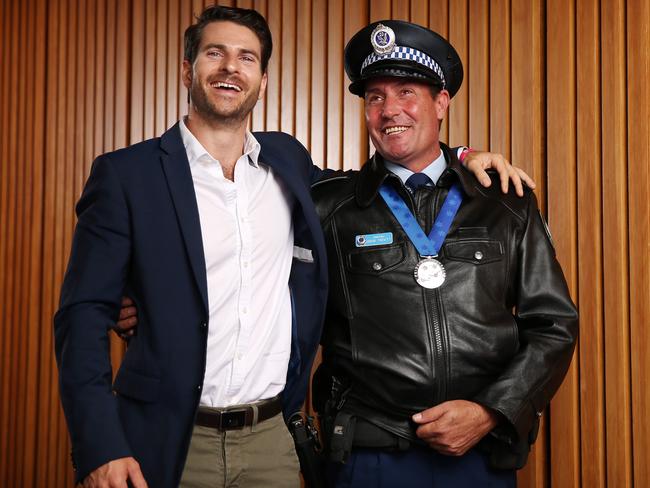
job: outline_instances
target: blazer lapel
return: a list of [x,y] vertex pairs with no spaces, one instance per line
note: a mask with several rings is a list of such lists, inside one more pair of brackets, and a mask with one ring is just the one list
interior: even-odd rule
[[206,269],[199,215],[192,177],[186,152],[182,142],[178,123],[161,136],[161,147],[163,151],[161,161],[187,251],[189,259],[203,302],[207,316],[209,310],[208,306]]

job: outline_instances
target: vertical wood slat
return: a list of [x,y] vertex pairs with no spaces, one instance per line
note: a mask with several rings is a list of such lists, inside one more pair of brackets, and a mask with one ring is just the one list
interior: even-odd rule
[[629,294],[627,220],[627,174],[626,159],[620,157],[626,145],[625,48],[625,36],[624,3],[619,0],[601,2],[601,58],[608,61],[601,64],[602,93],[606,95],[607,103],[601,106],[602,133],[602,173],[607,175],[607,185],[602,191],[603,217],[603,234],[605,322],[605,392],[607,472],[607,486],[631,486],[632,478],[630,372]]
[[[42,177],[44,149],[45,88],[43,84],[35,81],[45,79],[45,67],[43,63],[33,63],[33,71],[30,75],[31,83],[31,105],[26,116],[30,117],[31,135],[31,149],[28,159],[32,168],[31,180],[27,190],[32,203],[32,212],[29,218],[31,233],[29,281],[29,291],[27,300],[29,304],[29,314],[26,318],[28,329],[29,354],[27,360],[27,424],[25,428],[27,438],[24,455],[26,467],[23,486],[35,486],[37,474],[42,460],[37,454],[41,433],[39,429],[43,403],[32,401],[40,396],[39,371],[39,361],[41,354],[39,332],[41,328],[39,320],[42,263],[41,259],[43,246],[42,231],[43,208],[42,203],[43,181]],[[36,33],[32,48],[33,52],[43,52],[45,48],[45,10],[42,2],[35,2],[31,4],[30,16],[33,20],[32,31]]]
[[[368,155],[367,144],[367,134],[365,130],[365,117],[361,98],[349,92],[347,88],[349,82],[346,78],[344,82],[343,109],[343,169],[358,168],[361,161],[365,161]],[[354,9],[351,0],[345,0],[344,37],[346,43],[359,30],[369,22],[368,4],[364,3],[357,4]]]
[[[471,68],[464,82],[469,88],[469,136],[466,142],[472,147],[479,148],[489,148],[489,116],[490,112],[489,97],[490,64],[491,56],[489,49],[490,27],[489,23],[490,2],[486,0],[475,0],[469,3],[469,22],[471,26],[469,33],[469,42],[468,57],[466,63]],[[495,57],[500,56],[500,52],[496,52]]]
[[[8,258],[8,246],[5,232],[8,232],[8,192],[9,184],[8,180],[9,162],[8,154],[9,136],[9,112],[5,109],[0,111],[0,228],[4,234],[0,242],[0,323],[5,324],[9,319],[9,315],[5,293],[9,286],[8,276],[10,264]],[[10,329],[3,326],[0,330],[0,337],[2,341],[0,363],[0,398],[4,399],[0,403],[0,430],[5,434],[0,434],[0,472],[2,476],[1,481],[5,481],[8,470],[8,438],[6,434],[9,420],[9,401],[8,401],[10,361],[9,337]],[[8,48],[10,41],[10,4],[4,0],[0,3],[0,11],[2,15],[0,19],[2,48],[0,52],[0,107],[6,107],[9,99],[9,75]]]
[[449,29],[448,40],[455,48],[464,64],[464,79],[460,89],[454,97],[447,118],[449,122],[449,145],[454,146],[465,145],[469,139],[469,125],[468,121],[469,107],[469,88],[467,84],[469,68],[467,63],[469,58],[468,40],[469,36],[468,19],[468,4],[467,0],[450,2],[449,7]]
[[155,4],[156,17],[155,22],[155,89],[154,120],[154,135],[162,134],[166,128],[167,123],[166,107],[167,109],[167,77],[166,77],[169,54],[167,50],[168,26],[168,0],[157,0]]
[[[52,75],[52,65],[48,63],[42,67],[49,82],[42,89],[42,119],[38,123],[40,127],[38,132],[43,139],[41,159],[42,182],[43,186],[42,193],[37,193],[43,207],[42,224],[43,245],[41,259],[42,263],[40,280],[43,284],[40,293],[40,308],[38,320],[41,325],[50,323],[52,311],[53,279],[52,254],[53,220],[53,206],[52,177],[54,173],[47,165],[53,151],[53,140],[47,135],[54,115],[45,102],[51,99],[56,79]],[[39,399],[37,412],[38,424],[38,439],[36,451],[38,462],[34,486],[45,486],[48,480],[49,466],[48,460],[52,458],[52,437],[51,406],[57,397],[53,389],[52,373],[54,369],[52,329],[48,327],[39,327],[40,355],[38,381]],[[39,32],[45,37],[43,49],[47,56],[51,60],[56,52],[52,42],[55,37],[49,21],[52,7],[44,0],[38,0],[38,10],[43,19],[39,19]],[[93,137],[91,124],[89,132],[91,142]]]
[[648,330],[648,319],[650,315],[650,261],[649,257],[650,227],[650,89],[647,81],[650,77],[650,53],[647,48],[650,44],[650,5],[645,0],[627,0],[627,46],[628,114],[627,123],[628,129],[627,152],[629,164],[628,176],[629,196],[630,291],[630,296],[632,408],[633,454],[633,482],[635,487],[650,486],[650,468],[646,456],[650,450],[650,383],[648,379],[650,368],[650,334]]
[[428,0],[410,0],[410,21],[427,27],[428,23],[429,9]]
[[511,52],[513,51],[510,38],[511,33],[510,0],[495,0],[490,2],[489,14],[490,18],[490,100],[489,108],[490,140],[489,148],[493,151],[502,153],[509,159],[511,150],[511,78],[518,76],[518,70],[511,73]]
[[[547,92],[547,120],[553,122],[548,124],[547,152],[548,204],[547,216],[551,230],[554,235],[556,251],[572,295],[576,297],[577,287],[576,252],[576,168],[571,162],[575,160],[576,151],[575,76],[575,9],[573,4],[554,0],[547,3]],[[550,465],[552,486],[580,486],[580,476],[578,377],[577,362],[575,356],[566,378],[550,405]]]
[[[14,312],[13,286],[15,271],[15,217],[14,213],[15,203],[15,176],[16,170],[11,164],[7,164],[7,170],[3,176],[7,184],[5,206],[6,218],[3,239],[5,243],[5,257],[6,263],[4,296],[0,297],[8,320],[12,320]],[[14,69],[7,73],[6,82],[10,96],[5,99],[4,107],[11,107],[6,111],[5,138],[5,152],[3,162],[16,160],[14,152],[16,132],[14,116],[15,112],[16,74]],[[11,421],[15,414],[15,403],[12,399],[8,404],[5,412],[6,418],[1,419],[3,431],[7,437],[4,443],[6,451],[3,452],[3,467],[8,486],[13,486],[15,478],[15,458],[13,438],[14,431]],[[8,328],[5,337],[6,342],[5,347],[6,355],[5,372],[3,379],[7,384],[4,398],[15,398],[14,380],[13,376],[16,370],[15,362],[16,358],[14,352],[16,348],[15,331]],[[16,31],[12,37],[8,39],[5,55],[5,62],[9,65],[16,63]],[[6,10],[6,14],[11,26],[16,26],[17,8],[16,4],[8,3]]]
[[280,130],[281,85],[283,81],[282,76],[282,65],[280,61],[282,54],[282,38],[283,18],[282,5],[280,0],[269,0],[267,15],[267,21],[269,25],[274,43],[273,54],[270,60],[268,70],[268,80],[265,100],[266,116],[265,130],[270,131],[275,131]]
[[[53,421],[56,415],[58,400],[54,387],[53,372],[53,340],[51,332],[44,327],[41,330],[41,341],[42,353],[39,375],[40,392],[45,406],[39,425],[41,434],[38,455],[42,464],[36,480],[37,486],[45,486],[53,480],[54,463],[56,450],[60,448]],[[50,243],[43,248],[43,283],[41,323],[48,323],[54,308],[54,254],[55,224],[55,155],[57,137],[45,137],[44,196],[44,211],[43,230],[44,242]],[[56,100],[57,84],[58,37],[57,6],[52,2],[45,7],[47,11],[47,45],[53,61],[46,63],[46,78],[50,81],[46,85],[46,100]],[[55,103],[46,104],[45,123],[49,133],[56,124],[56,114]]]
[[113,149],[122,148],[127,145],[129,136],[129,97],[130,79],[131,35],[130,22],[133,0],[116,0],[116,13],[115,58],[115,81],[114,102],[115,106],[114,139]]
[[[511,25],[510,30],[510,62],[505,61],[505,66],[511,65],[510,81],[511,85],[510,119],[511,131],[502,131],[506,134],[500,136],[498,128],[490,124],[492,141],[499,144],[489,146],[494,150],[500,147],[506,148],[511,145],[511,153],[512,161],[521,166],[534,178],[538,185],[536,193],[541,207],[545,209],[544,152],[543,148],[545,116],[544,104],[545,98],[545,73],[543,69],[544,47],[543,0],[532,0],[528,2],[515,1],[510,4]],[[493,52],[502,52],[499,47],[491,46]],[[491,73],[491,78],[498,73],[499,68],[495,68]],[[491,11],[491,18],[498,17],[498,12]],[[511,141],[506,140],[511,133]]]
[[[543,0],[533,0],[529,2],[514,1],[507,4],[503,2],[491,2],[490,18],[492,27],[496,25],[501,17],[510,14],[510,20],[505,27],[491,28],[491,35],[497,38],[491,41],[492,55],[504,58],[500,61],[495,60],[490,74],[491,92],[491,101],[499,106],[490,105],[490,148],[510,155],[512,161],[521,166],[534,178],[538,186],[536,193],[540,209],[546,209],[546,193],[544,153],[544,124],[545,120],[544,93],[545,80],[542,69],[543,49]],[[537,440],[531,451],[527,465],[518,474],[519,485],[523,487],[548,487],[547,462],[548,421],[546,412],[541,419]],[[499,73],[508,68],[510,73]],[[497,66],[497,61],[503,65]]]
[[[449,0],[429,0],[429,12],[428,27],[439,34],[444,38],[449,39]],[[449,144],[449,126],[450,114],[444,119],[440,129],[440,141]]]
[[578,304],[581,315],[581,333],[579,354],[581,391],[581,475],[583,486],[604,488],[606,484],[605,460],[604,395],[602,372],[604,368],[603,317],[602,214],[600,201],[603,181],[596,162],[600,161],[601,141],[600,103],[602,95],[600,90],[599,29],[599,3],[588,0],[578,0],[576,7],[576,17],[582,21],[577,24],[576,38],[577,66],[577,161],[579,186],[578,209],[579,291]]
[[281,46],[281,75],[280,98],[281,107],[280,114],[280,130],[290,134],[295,134],[296,86],[296,6],[296,0],[282,0],[282,23]]
[[382,20],[391,18],[391,7],[392,3],[391,0],[370,0],[370,22],[376,22]]
[[[56,137],[56,142],[50,163],[54,169],[53,181],[54,223],[53,281],[60,284],[64,257],[65,219],[65,203],[64,199],[65,187],[65,135],[65,115],[66,87],[65,64],[66,28],[67,24],[65,15],[68,9],[66,2],[59,2],[56,16],[51,17],[52,21],[57,24],[57,37],[55,46],[58,53],[57,67],[54,74],[55,78],[56,98],[54,117],[55,129],[47,135]],[[58,440],[64,433],[61,429],[61,423],[58,410],[58,398],[56,386],[56,375],[52,372],[50,379],[51,424],[50,439],[53,454],[49,456],[48,478],[54,480],[64,476],[63,470],[64,460]],[[55,309],[56,297],[52,296],[52,309]],[[98,95],[103,98],[104,92],[100,91]]]
[[[24,323],[23,308],[25,301],[24,297],[25,273],[25,258],[24,251],[26,243],[25,228],[25,170],[26,165],[22,164],[17,167],[14,191],[17,198],[15,209],[16,226],[15,239],[15,280],[13,285],[14,319],[19,323]],[[26,356],[25,334],[16,333],[14,356],[16,360],[17,368],[15,377],[16,385],[14,401],[16,405],[16,415],[11,427],[14,447],[15,481],[17,486],[23,484],[24,465],[22,461],[22,454],[25,438],[20,429],[25,419],[25,386],[24,367]],[[16,96],[16,110],[14,121],[16,125],[16,141],[26,141],[25,112],[26,98],[25,94],[26,66],[19,51],[16,61],[15,71],[17,83],[15,92]],[[19,47],[26,46],[26,13],[27,3],[21,3],[18,9],[17,30],[17,39]],[[15,161],[25,161],[25,145],[14,142],[15,148]]]
[[310,135],[311,135],[310,125],[311,97],[311,65],[315,62],[312,56],[311,47],[312,27],[311,23],[312,15],[312,9],[311,2],[297,2],[296,21],[297,29],[295,34],[297,50],[296,56],[297,60],[295,67],[296,74],[295,91],[295,114],[294,118],[295,130],[295,137],[309,150],[311,147]]
[[144,59],[144,128],[143,139],[148,139],[157,135],[155,131],[156,111],[155,112],[156,80],[156,59],[162,53],[158,53],[156,47],[156,26],[157,4],[156,0],[144,0],[145,4],[144,8],[145,16],[145,34],[144,44],[145,48]]
[[391,3],[391,18],[396,20],[400,20],[409,21],[410,17],[410,0],[393,0]]
[[[266,124],[266,106],[267,94],[262,99],[258,101],[253,110],[251,117],[252,121],[251,126],[252,131],[261,131],[265,130]],[[267,4],[266,0],[255,0],[253,7],[264,16],[267,17]],[[275,44],[273,47],[272,57],[274,57],[276,48]],[[267,70],[271,67],[267,66]]]
[[326,141],[328,137],[327,128],[327,96],[326,79],[329,68],[327,61],[327,5],[323,2],[313,2],[312,7],[311,63],[311,102],[310,107],[311,111],[310,124],[310,150],[314,163],[323,168],[326,164]]
[[167,31],[167,72],[165,76],[167,83],[166,106],[166,113],[165,130],[175,124],[179,118],[180,114],[178,109],[179,105],[178,101],[180,81],[180,73],[182,57],[183,32],[179,29],[178,22],[181,12],[181,0],[169,0],[169,5]]
[[342,21],[344,14],[343,0],[332,0],[328,2],[327,15],[327,67],[327,122],[326,132],[327,136],[326,147],[326,160],[322,162],[329,168],[336,169],[343,169],[343,152],[342,148],[343,120],[342,115],[344,83],[343,60],[344,33]]
[[191,25],[196,20],[193,11],[193,1],[189,0],[181,0],[180,9],[180,14],[177,20],[178,22],[177,28],[179,29],[179,44],[180,58],[178,68],[179,85],[178,104],[178,110],[179,118],[188,114],[188,93],[181,79],[181,67],[184,56],[184,33],[187,27]]
[[130,98],[129,111],[130,109],[130,124],[129,143],[133,144],[144,139],[144,116],[145,84],[145,62],[146,43],[145,0],[133,0],[131,22],[132,28],[130,33],[131,43],[130,55],[131,61],[130,67],[131,75]]

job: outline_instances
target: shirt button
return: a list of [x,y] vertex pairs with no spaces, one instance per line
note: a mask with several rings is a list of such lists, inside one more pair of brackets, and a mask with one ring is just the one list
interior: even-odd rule
[[475,259],[478,260],[482,260],[483,258],[484,257],[482,252],[480,251],[476,251],[474,255]]
[[377,262],[374,262],[372,266],[373,270],[378,271],[380,271],[383,267],[381,263]]
[[247,308],[243,308],[242,311],[243,314],[246,314],[247,312]]
[[248,266],[248,262],[244,262],[243,265],[244,268],[247,268]]

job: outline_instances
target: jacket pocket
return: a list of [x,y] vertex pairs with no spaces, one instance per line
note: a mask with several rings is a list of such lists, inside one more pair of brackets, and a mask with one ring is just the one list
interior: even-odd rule
[[160,387],[160,378],[147,376],[122,367],[119,370],[112,388],[120,395],[145,402],[154,402],[158,399]]
[[400,265],[405,260],[405,247],[404,243],[398,243],[388,246],[356,249],[348,253],[346,261],[346,266],[350,272],[355,273],[373,275],[380,275]]
[[476,265],[482,265],[491,263],[502,260],[504,253],[502,244],[500,241],[485,239],[465,239],[446,243],[444,247],[446,259],[470,263]]

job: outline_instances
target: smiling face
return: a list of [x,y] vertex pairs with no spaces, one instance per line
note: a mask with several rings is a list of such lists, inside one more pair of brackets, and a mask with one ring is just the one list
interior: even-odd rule
[[365,92],[365,112],[368,131],[375,148],[384,158],[406,167],[412,171],[418,172],[432,162],[439,154],[439,124],[446,114],[450,96],[446,90],[441,90],[434,98],[430,84],[408,79],[384,77],[366,81]]
[[267,75],[261,71],[261,44],[256,34],[247,27],[228,21],[216,21],[205,26],[203,30],[197,56],[193,64],[186,60],[183,63],[183,82],[190,93],[190,112],[207,121],[230,125],[243,123],[259,99],[263,97],[267,81]]

